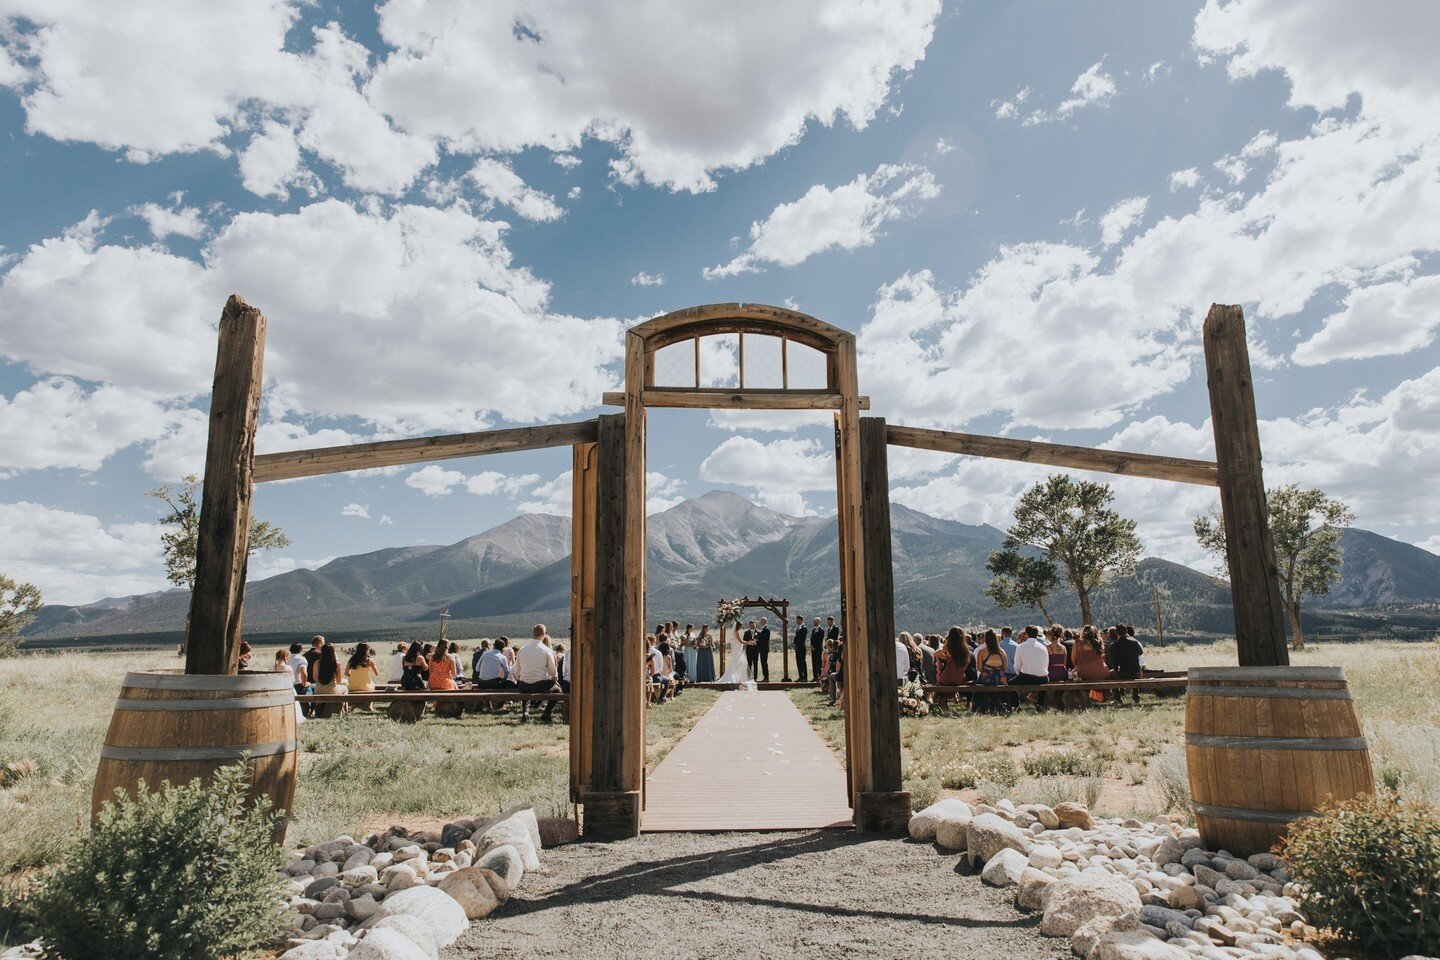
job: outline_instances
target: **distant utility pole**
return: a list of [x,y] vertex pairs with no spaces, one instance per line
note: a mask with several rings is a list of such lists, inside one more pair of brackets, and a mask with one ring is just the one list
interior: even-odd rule
[[1162,647],[1165,645],[1163,620],[1162,611],[1160,586],[1157,584],[1153,586],[1153,601],[1156,631],[1158,644]]
[[451,618],[447,608],[439,614],[440,628],[440,633],[439,640],[448,640],[448,623]]

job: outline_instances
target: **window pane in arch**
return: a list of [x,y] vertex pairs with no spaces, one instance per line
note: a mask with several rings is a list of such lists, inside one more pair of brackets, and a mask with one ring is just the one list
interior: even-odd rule
[[738,387],[738,337],[732,333],[701,338],[701,387]]
[[778,389],[782,387],[781,338],[763,335],[747,334],[744,340],[744,387],[751,389]]
[[787,346],[788,388],[793,389],[824,389],[828,388],[827,361],[825,354],[810,347],[791,341]]
[[658,387],[696,387],[694,340],[683,340],[662,348],[654,353],[654,367],[653,384]]

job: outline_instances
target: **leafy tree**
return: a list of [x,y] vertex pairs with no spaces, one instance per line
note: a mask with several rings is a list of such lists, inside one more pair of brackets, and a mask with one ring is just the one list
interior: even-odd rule
[[0,656],[12,655],[18,648],[22,630],[35,620],[36,615],[43,605],[41,592],[36,585],[29,583],[18,583],[6,574],[0,574]]
[[[1325,595],[1340,578],[1342,558],[1338,543],[1341,529],[1353,522],[1354,514],[1347,504],[1316,489],[1301,488],[1297,483],[1267,490],[1268,523],[1275,549],[1283,603],[1291,626],[1293,649],[1304,649],[1301,609],[1303,597]],[[1217,504],[1210,514],[1195,518],[1194,530],[1200,545],[1225,565],[1227,552],[1223,519]]]
[[1052,622],[1045,603],[1059,584],[1059,574],[1054,563],[1047,558],[1029,556],[1015,549],[1006,548],[991,553],[987,561],[987,570],[994,575],[984,591],[1001,609],[1008,609],[1021,605],[1038,609],[1047,623]]
[[1133,571],[1141,549],[1135,521],[1122,517],[1109,507],[1115,496],[1108,484],[1076,480],[1065,474],[1055,474],[1023,492],[1015,510],[1015,521],[1008,530],[1003,550],[1016,551],[1027,545],[1042,550],[1050,561],[1064,570],[1065,578],[1076,593],[1084,625],[1092,623],[1091,593],[1113,576]]
[[[146,492],[146,496],[165,503],[171,510],[159,521],[168,527],[161,536],[167,578],[174,584],[188,589],[194,586],[201,486],[197,475],[191,474],[183,477],[179,485],[174,487],[167,483]],[[292,542],[279,527],[252,517],[250,521],[249,551],[251,555],[260,550],[284,549]]]

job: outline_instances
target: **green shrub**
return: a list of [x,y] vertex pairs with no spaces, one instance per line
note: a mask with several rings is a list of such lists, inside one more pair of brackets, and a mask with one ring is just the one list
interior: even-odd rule
[[962,789],[978,787],[982,783],[990,782],[1005,787],[1013,787],[1018,781],[1021,773],[1008,753],[994,753],[979,756],[971,760],[946,764],[939,772],[942,786],[948,789]]
[[277,820],[266,800],[251,804],[248,798],[249,773],[244,763],[220,770],[208,786],[197,780],[181,787],[165,783],[158,792],[139,785],[136,798],[107,803],[89,836],[78,837],[64,853],[59,868],[34,899],[34,912],[43,942],[63,960],[204,960],[247,955],[278,938],[284,913],[284,883],[280,876],[281,851],[272,839]]
[[1033,777],[1056,776],[1077,776],[1102,775],[1106,766],[1105,760],[1099,756],[1089,755],[1078,751],[1033,753],[1024,758],[1023,765],[1026,772]]
[[1295,877],[1304,887],[1303,902],[1309,921],[1378,956],[1440,955],[1440,809],[1422,801],[1402,800],[1391,792],[1323,806],[1319,816],[1303,820],[1293,828],[1282,852],[1290,860]]

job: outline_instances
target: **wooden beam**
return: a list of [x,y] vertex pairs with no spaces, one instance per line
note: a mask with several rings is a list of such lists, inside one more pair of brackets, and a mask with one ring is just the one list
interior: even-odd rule
[[[837,410],[843,405],[843,397],[836,391],[756,388],[737,389],[729,388],[689,388],[668,387],[643,390],[639,396],[643,407],[665,407],[707,409]],[[620,406],[625,403],[625,394],[620,392],[605,392],[602,399],[606,405]],[[870,409],[870,397],[858,397],[860,410]]]
[[867,640],[864,650],[851,649],[848,655],[852,676],[846,680],[860,683],[868,701],[870,781],[855,802],[855,821],[858,829],[871,832],[903,833],[910,818],[909,796],[903,790],[897,682],[897,658],[895,642],[893,570],[886,425],[883,418],[866,418],[859,420],[860,500],[860,537],[863,547],[864,608],[851,614],[851,619],[864,618]]
[[266,317],[238,296],[232,295],[225,305],[219,325],[218,346],[210,406],[209,431],[196,548],[195,577],[191,600],[185,670],[187,674],[234,675],[238,669],[243,597],[249,549],[254,444],[261,398]]
[[1209,396],[1217,457],[1220,493],[1240,666],[1289,665],[1276,556],[1269,527],[1257,417],[1242,307],[1213,304],[1203,325],[1203,338]]
[[520,451],[593,442],[596,435],[596,420],[584,421],[367,443],[265,454],[255,457],[254,481],[263,482],[473,456]]
[[567,656],[573,697],[569,720],[571,800],[578,803],[590,788],[594,730],[591,709],[591,681],[595,624],[597,491],[598,453],[596,442],[573,446],[572,467],[571,641]]
[[895,445],[973,456],[1028,462],[1068,468],[1213,486],[1219,483],[1218,467],[1214,462],[979,435],[891,425],[887,429],[888,443]]

